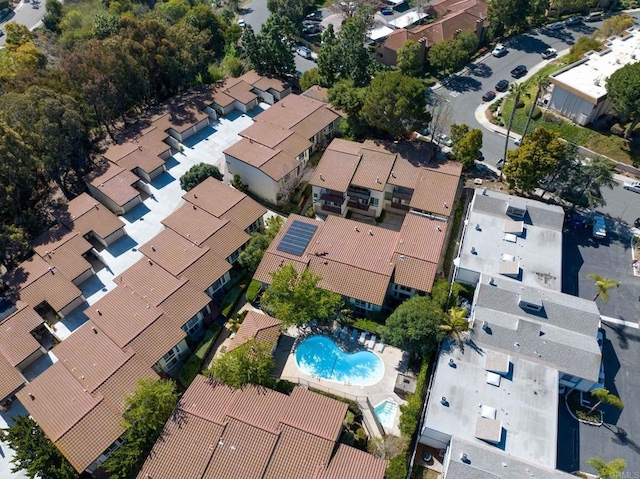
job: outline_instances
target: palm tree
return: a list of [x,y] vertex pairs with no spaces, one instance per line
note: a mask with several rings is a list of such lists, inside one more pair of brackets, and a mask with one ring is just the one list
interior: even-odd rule
[[617,395],[610,393],[608,389],[603,388],[599,388],[591,391],[589,393],[599,401],[589,410],[588,414],[590,414],[602,404],[602,403],[610,405],[617,408],[621,411],[624,407],[624,403]]
[[[511,112],[510,119],[508,125],[507,133],[505,143],[504,157],[504,161],[503,170],[506,165],[508,148],[509,144],[509,140],[513,122],[518,105],[522,94],[524,90],[523,84],[519,83],[513,83],[510,87],[510,92],[514,99],[513,107]],[[502,177],[502,170],[500,170],[500,180]]]
[[532,79],[537,88],[535,97],[533,102],[530,108],[526,124],[524,130],[522,134],[522,140],[526,136],[533,114],[541,94],[545,91],[549,84],[548,76],[543,75],[539,73]]
[[462,333],[469,329],[469,323],[466,317],[467,312],[466,308],[458,307],[453,307],[449,309],[448,314],[443,319],[443,323],[439,326],[446,334],[455,338],[458,344],[461,344],[462,340]]
[[603,303],[607,303],[609,299],[609,290],[613,287],[619,287],[620,282],[607,277],[600,275],[596,273],[591,273],[586,276],[590,279],[593,280],[596,287],[597,292],[592,301],[596,301],[599,297]]
[[590,458],[586,463],[595,468],[600,479],[617,479],[622,477],[622,473],[627,467],[626,461],[620,458],[614,459],[608,463],[605,463],[602,459],[596,458]]

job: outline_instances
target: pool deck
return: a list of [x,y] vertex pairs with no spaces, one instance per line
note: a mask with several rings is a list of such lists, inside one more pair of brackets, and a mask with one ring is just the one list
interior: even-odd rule
[[[392,400],[399,405],[407,402],[393,392],[398,372],[406,372],[407,356],[402,350],[386,345],[383,352],[367,349],[364,345],[360,345],[357,340],[354,344],[347,340],[338,340],[332,336],[328,329],[323,335],[333,340],[345,351],[352,352],[367,350],[377,355],[383,362],[385,369],[382,379],[376,384],[369,386],[356,386],[315,377],[302,372],[297,366],[295,356],[295,348],[277,349],[276,354],[276,362],[280,362],[281,372],[280,377],[297,383],[328,392],[332,394],[361,402],[362,398],[367,398],[373,415],[373,407],[388,399]],[[299,340],[304,336],[315,334],[293,327],[287,330],[286,335]],[[391,428],[385,428],[385,433],[400,436],[398,426],[399,408]]]

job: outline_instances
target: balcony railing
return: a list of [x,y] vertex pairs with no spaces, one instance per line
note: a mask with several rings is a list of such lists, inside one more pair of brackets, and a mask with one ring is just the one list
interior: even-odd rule
[[394,189],[393,194],[392,192],[392,197],[407,200],[411,200],[413,193],[405,190],[405,191]]
[[325,211],[334,213],[338,214],[342,214],[341,208],[339,207],[322,204],[321,207],[321,209]]
[[392,202],[390,205],[392,208],[403,211],[407,211],[410,209],[410,205],[405,205],[398,202]]
[[344,203],[346,199],[342,196],[334,194],[328,193],[322,193],[320,197],[322,201],[327,201],[335,203],[342,204]]
[[370,197],[371,196],[370,191],[360,191],[349,189],[347,192],[348,197],[352,198],[365,199],[368,201]]
[[367,211],[369,210],[369,205],[367,204],[363,204],[356,201],[349,201],[347,205],[351,208]]

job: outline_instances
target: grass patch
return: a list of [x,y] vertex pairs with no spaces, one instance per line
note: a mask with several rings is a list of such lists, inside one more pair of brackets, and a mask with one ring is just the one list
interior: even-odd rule
[[189,386],[194,379],[201,371],[204,360],[221,330],[221,326],[213,324],[206,332],[203,338],[196,349],[189,358],[180,371],[178,377],[180,384],[186,388]]
[[352,324],[356,328],[368,331],[375,333],[377,333],[377,330],[380,325],[380,324],[374,321],[366,319],[359,319]]
[[[631,147],[628,141],[618,136],[608,133],[604,133],[574,124],[546,110],[541,116],[534,115],[529,126],[529,133],[540,126],[556,132],[566,141],[577,144],[616,161],[628,164],[635,164],[640,161],[640,152]],[[521,98],[522,107],[517,108],[512,127],[513,132],[521,134],[524,130],[531,105],[535,98],[536,87],[532,78],[524,82],[525,90]],[[509,95],[502,104],[502,121],[507,128],[514,104],[513,98]],[[548,65],[541,70],[541,74],[548,75],[558,70],[564,66],[561,62]]]
[[251,277],[244,272],[230,281],[229,289],[223,298],[222,303],[222,314],[227,318],[228,318],[236,306],[240,298],[246,291],[249,286],[251,279]]
[[322,158],[323,152],[319,150],[316,150],[315,152],[311,154],[309,159],[308,162],[309,166],[314,167],[314,169],[318,165],[321,158]]
[[261,286],[260,282],[255,280],[251,280],[246,292],[246,297],[247,301],[252,302],[255,300],[259,292]]

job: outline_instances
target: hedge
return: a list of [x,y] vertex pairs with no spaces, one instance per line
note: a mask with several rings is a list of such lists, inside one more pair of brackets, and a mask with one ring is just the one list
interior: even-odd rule
[[227,319],[237,304],[240,298],[244,293],[247,289],[249,285],[249,277],[244,277],[238,284],[227,292],[222,301],[222,313]]
[[209,351],[218,335],[221,330],[220,326],[214,324],[207,331],[205,335],[195,351],[191,355],[187,361],[182,367],[178,376],[178,380],[185,388],[189,386],[194,379],[200,372],[204,361]]
[[386,469],[385,474],[385,479],[406,479],[408,472],[407,459],[406,454],[406,450],[390,460]]
[[427,359],[425,359],[418,374],[416,390],[414,393],[408,395],[406,404],[400,405],[400,409],[401,413],[399,421],[399,428],[402,435],[408,438],[412,438],[417,429],[420,418],[426,384],[427,374],[429,363]]
[[250,283],[246,293],[246,300],[252,303],[256,298],[260,290],[261,284],[260,282],[256,280],[252,280]]

